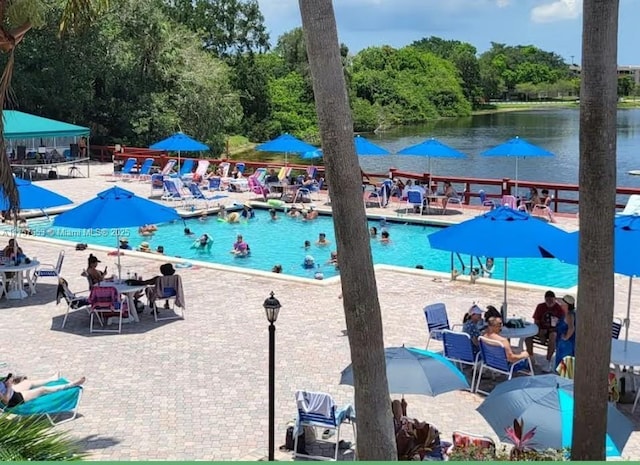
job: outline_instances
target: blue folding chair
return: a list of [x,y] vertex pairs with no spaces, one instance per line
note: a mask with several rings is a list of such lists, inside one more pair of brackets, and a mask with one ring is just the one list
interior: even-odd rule
[[513,363],[509,361],[506,354],[506,350],[500,342],[481,336],[479,338],[481,358],[480,370],[477,375],[477,379],[475,391],[486,395],[488,392],[479,390],[479,387],[483,371],[486,369],[495,373],[506,375],[508,380],[512,379],[513,375],[519,372],[523,372],[534,377],[534,372],[530,357]]
[[442,341],[442,330],[449,330],[453,329],[449,323],[446,307],[444,303],[435,303],[424,307],[424,314],[426,319],[429,335],[426,347],[427,351],[431,340]]
[[181,178],[189,174],[193,171],[194,164],[194,160],[192,159],[185,159],[183,163],[181,168],[180,169],[178,177]]
[[442,330],[441,335],[442,335],[443,351],[444,357],[458,365],[467,365],[473,367],[473,371],[470,386],[470,391],[474,393],[477,369],[480,363],[481,352],[474,353],[474,348],[473,343],[469,334],[462,332],[456,332],[449,330]]
[[122,168],[120,172],[114,172],[114,176],[119,176],[124,178],[128,178],[132,176],[132,171],[138,161],[134,158],[129,158],[125,163]]
[[189,189],[192,195],[194,200],[204,200],[208,205],[208,202],[228,197],[227,195],[218,194],[211,196],[205,196],[197,184],[193,183],[189,185]]

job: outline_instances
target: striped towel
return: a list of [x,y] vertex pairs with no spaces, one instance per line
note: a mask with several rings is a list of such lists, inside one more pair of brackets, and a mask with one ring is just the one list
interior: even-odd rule
[[575,367],[575,357],[571,356],[565,356],[562,360],[558,365],[556,369],[557,373],[562,377],[570,379],[574,379]]

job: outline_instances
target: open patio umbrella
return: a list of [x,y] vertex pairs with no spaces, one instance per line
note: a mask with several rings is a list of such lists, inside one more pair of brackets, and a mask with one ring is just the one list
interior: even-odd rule
[[[177,220],[181,218],[175,210],[152,201],[137,196],[131,192],[116,186],[102,192],[98,193],[96,197],[54,218],[53,226],[65,228],[88,229],[115,230],[119,228],[139,227],[146,224],[161,223]],[[118,247],[120,233],[115,233],[116,247]],[[119,278],[121,269],[120,262],[120,254],[118,254],[118,264]]]
[[[404,148],[398,152],[398,155],[420,156],[428,158],[428,170],[430,178],[432,173],[431,162],[431,158],[466,158],[466,155],[451,147],[442,143],[434,138],[430,138],[418,144]],[[431,185],[431,179],[429,180],[429,188]]]
[[432,248],[477,256],[495,257],[504,258],[504,293],[503,316],[507,314],[507,258],[548,258],[553,256],[546,252],[546,245],[559,241],[565,240],[568,233],[540,219],[519,211],[503,206],[458,224],[444,228],[428,236],[429,241]]
[[[18,178],[15,181],[19,194],[19,204],[20,210],[40,209],[41,210],[70,204],[74,203],[70,199],[54,192],[36,185],[29,181]],[[0,188],[0,210],[6,210],[9,206],[7,199],[3,191]]]
[[181,132],[178,132],[169,137],[158,142],[148,147],[153,150],[162,150],[178,152],[178,167],[180,164],[180,160],[181,152],[195,152],[208,151],[210,147],[192,138]]
[[[504,429],[513,425],[514,419],[523,419],[525,432],[536,427],[531,446],[537,450],[543,450],[549,448],[560,450],[571,447],[573,422],[573,381],[556,375],[545,375],[518,377],[497,385],[476,411],[482,415],[502,441],[512,442]],[[632,424],[617,408],[609,405],[607,415],[606,457],[619,457],[634,428]]]
[[309,144],[287,133],[284,133],[277,138],[257,146],[256,150],[260,151],[285,153],[285,165],[288,161],[288,153],[294,153],[303,154],[308,152],[312,152],[318,149],[314,146]]
[[[415,394],[433,396],[456,390],[468,389],[469,385],[465,376],[455,365],[441,355],[436,353],[414,348],[407,348],[403,347],[385,348],[386,369],[390,393],[399,394]],[[352,364],[342,371],[340,384],[353,385],[354,381]]]
[[359,135],[355,135],[354,139],[356,154],[360,156],[380,156],[389,155],[390,153],[388,150],[373,143],[367,139]]
[[520,157],[547,157],[554,156],[554,154],[519,137],[515,137],[507,142],[492,148],[481,153],[482,156],[495,157],[515,157],[515,185],[516,197],[518,190],[518,162]]
[[[633,278],[640,275],[640,238],[640,215],[620,215],[614,219],[614,272],[629,276],[629,285],[627,303],[627,313],[625,321],[625,351],[627,346],[631,312],[631,297]],[[557,242],[550,243],[544,246],[545,251],[564,262],[577,265],[579,261],[579,231],[567,235]]]

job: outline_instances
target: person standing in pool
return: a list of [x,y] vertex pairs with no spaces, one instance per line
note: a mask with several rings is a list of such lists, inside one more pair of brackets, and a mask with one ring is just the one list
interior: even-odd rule
[[319,233],[318,241],[316,241],[316,245],[321,246],[326,246],[330,245],[330,240],[329,242],[326,238],[326,234],[324,233]]

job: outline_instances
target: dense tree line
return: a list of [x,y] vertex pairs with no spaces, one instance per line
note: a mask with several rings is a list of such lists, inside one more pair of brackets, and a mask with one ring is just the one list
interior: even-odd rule
[[[242,134],[257,142],[287,131],[314,142],[319,139],[306,47],[301,27],[281,35],[272,49],[257,0],[112,0],[110,11],[92,20],[91,27],[60,39],[57,26],[62,10],[51,9],[44,27],[30,32],[16,52],[13,88],[16,109],[92,126],[93,142],[145,146],[179,129],[193,135],[221,152],[227,134]],[[554,98],[578,94],[579,80],[560,56],[531,46],[511,46],[495,43],[482,55],[469,43],[430,37],[399,49],[386,46],[366,48],[353,56],[343,44],[340,48],[356,131],[370,131],[391,126],[418,123],[442,117],[465,116],[492,99],[512,98],[523,99]],[[621,82],[620,93],[631,94],[634,82]]]

